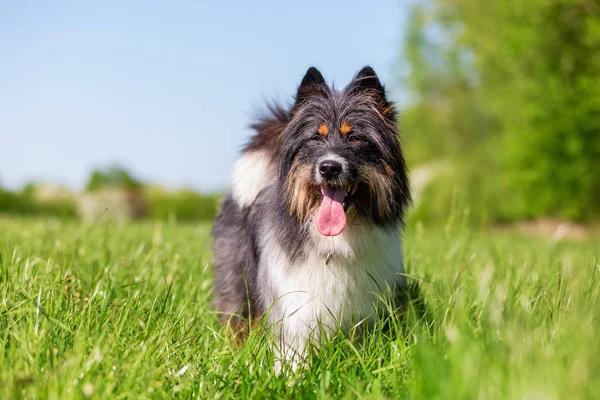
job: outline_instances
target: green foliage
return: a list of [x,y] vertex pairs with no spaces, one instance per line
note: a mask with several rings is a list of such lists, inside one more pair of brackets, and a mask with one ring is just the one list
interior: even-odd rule
[[170,221],[176,220],[183,221],[212,221],[216,216],[218,209],[218,196],[201,194],[191,190],[182,190],[175,192],[169,192],[153,186],[145,186],[122,167],[114,166],[105,169],[93,171],[86,187],[86,191],[96,191],[108,188],[118,188],[138,192],[142,195],[148,211],[147,216],[152,219]]
[[184,190],[176,192],[152,191],[146,191],[146,198],[148,202],[149,212],[149,217],[153,219],[162,220],[195,221],[211,221],[215,219],[218,209],[220,196],[200,194],[191,190]]
[[86,186],[86,191],[91,192],[110,187],[116,187],[129,190],[139,190],[142,185],[140,181],[135,178],[124,168],[117,166],[113,166],[102,170],[94,170],[91,174],[87,185]]
[[495,166],[486,159],[482,160],[476,156],[482,153],[475,153],[471,157],[457,159],[447,168],[438,173],[422,193],[417,207],[411,215],[411,219],[434,224],[443,224],[450,220],[458,218],[471,225],[489,222],[506,222],[529,216],[525,207],[523,197],[511,192],[509,183],[505,175],[496,173]]
[[254,329],[243,347],[234,349],[211,308],[212,284],[209,225],[136,222],[129,224],[85,224],[71,221],[0,218],[0,350],[0,399],[43,398],[71,399],[90,398],[192,398],[257,399],[268,398],[509,399],[536,398],[549,399],[597,399],[600,391],[600,326],[597,321],[600,304],[597,239],[580,242],[545,241],[508,234],[483,234],[451,227],[445,231],[417,226],[407,230],[405,262],[409,274],[418,278],[427,310],[424,319],[393,320],[370,329],[363,339],[340,335],[309,354],[308,368],[276,376],[273,367],[274,355],[267,343],[274,338],[268,330]]
[[[600,5],[595,1],[572,0],[549,0],[486,2],[471,0],[450,1],[428,0],[414,6],[406,47],[406,56],[412,68],[406,82],[415,94],[415,106],[405,113],[404,129],[409,153],[414,151],[412,162],[417,163],[441,157],[457,161],[457,184],[461,189],[475,181],[499,181],[496,197],[505,199],[518,198],[520,204],[507,214],[514,218],[554,215],[576,220],[600,215],[600,175],[597,171],[600,158]],[[471,166],[464,162],[466,153],[479,153]],[[492,211],[490,219],[505,219],[507,213]],[[471,199],[474,204],[488,200],[485,196]]]
[[0,211],[7,213],[24,214],[28,209],[30,204],[23,203],[20,198],[17,194],[0,188]]
[[13,192],[0,188],[0,213],[20,215],[29,215],[67,217],[74,217],[76,214],[76,205],[74,201],[65,199],[47,200],[43,201],[37,200],[34,196],[34,191],[35,187],[32,185],[28,185],[20,192]]
[[[129,197],[133,194],[137,195],[136,200],[140,205],[141,213],[139,217],[165,221],[213,221],[217,214],[221,196],[216,194],[202,194],[189,189],[172,192],[153,186],[142,186],[134,180],[123,179],[119,182],[130,182],[129,184],[116,187],[120,189],[133,190]],[[77,217],[78,213],[75,196],[41,199],[36,198],[37,187],[33,184],[27,184],[21,191],[17,192],[8,191],[0,188],[0,213],[20,215],[31,215],[63,217]],[[104,188],[114,188],[115,186],[106,184],[104,177],[100,180],[96,179],[99,174],[93,173],[90,182],[104,182],[104,183],[88,185],[95,191]],[[110,176],[128,176],[117,174],[106,174]]]

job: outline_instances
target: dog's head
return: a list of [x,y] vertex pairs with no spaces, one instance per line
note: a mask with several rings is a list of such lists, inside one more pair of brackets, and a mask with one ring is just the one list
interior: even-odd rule
[[315,68],[309,68],[299,87],[294,104],[291,110],[291,118],[280,138],[279,173],[283,196],[290,213],[302,222],[313,221],[321,234],[325,236],[336,236],[342,232],[348,223],[369,223],[382,225],[400,221],[410,200],[409,186],[405,163],[397,134],[395,110],[386,98],[385,90],[372,68],[366,67],[359,72],[348,86],[340,91],[328,86],[320,72]]

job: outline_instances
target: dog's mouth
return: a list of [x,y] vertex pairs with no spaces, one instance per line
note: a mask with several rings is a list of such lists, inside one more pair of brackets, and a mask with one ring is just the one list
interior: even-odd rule
[[346,225],[346,213],[358,188],[358,184],[343,186],[333,186],[325,184],[321,186],[321,191],[323,198],[317,212],[316,221],[316,226],[319,232],[325,236],[336,236],[342,233]]

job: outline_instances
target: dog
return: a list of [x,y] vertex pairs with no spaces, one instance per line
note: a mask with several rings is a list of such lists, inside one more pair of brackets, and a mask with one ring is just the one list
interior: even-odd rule
[[381,317],[380,304],[383,298],[402,299],[406,286],[403,267],[401,240],[405,214],[411,199],[407,169],[397,131],[396,112],[374,70],[366,65],[342,91],[327,85],[321,73],[314,67],[309,68],[299,86],[293,103],[288,109],[274,104],[252,127],[256,132],[247,144],[234,166],[231,189],[224,199],[213,229],[215,262],[214,305],[223,323],[241,330],[261,317],[274,329],[275,347],[279,359],[298,363],[306,352],[308,342],[318,344],[322,337],[349,330],[364,322]]

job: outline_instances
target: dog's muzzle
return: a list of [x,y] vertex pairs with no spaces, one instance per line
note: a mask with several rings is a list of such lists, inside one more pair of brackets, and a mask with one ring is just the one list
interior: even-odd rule
[[316,226],[319,232],[325,236],[337,236],[343,231],[346,225],[346,212],[350,203],[349,201],[358,188],[358,184],[353,182],[350,177],[346,160],[340,157],[333,155],[328,155],[317,162],[316,169],[316,177],[323,197],[316,216]]

